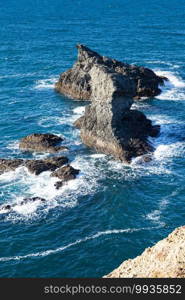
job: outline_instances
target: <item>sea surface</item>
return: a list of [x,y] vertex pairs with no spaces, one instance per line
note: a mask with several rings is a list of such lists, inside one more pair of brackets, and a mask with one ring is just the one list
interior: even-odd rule
[[[71,159],[71,165],[82,171],[76,180],[70,182],[60,190],[54,190],[54,180],[48,171],[37,176],[31,175],[22,167],[15,171],[0,175],[0,204],[9,203],[15,204],[13,213],[0,213],[0,277],[101,277],[116,268],[123,260],[137,256],[145,249],[165,237],[175,228],[185,223],[185,94],[185,17],[184,0],[137,0],[83,0],[34,0],[0,0],[0,158],[46,158],[49,154],[24,154],[19,151],[18,144],[20,138],[32,133],[54,133],[65,137],[65,144],[71,149],[65,154]],[[73,127],[73,122],[83,114],[84,108],[88,103],[71,99],[56,93],[53,87],[60,73],[71,67],[76,58],[77,52],[75,47],[76,43],[82,43],[104,55],[129,63],[139,64],[153,69],[157,74],[167,76],[169,80],[160,96],[133,104],[133,108],[143,111],[154,123],[162,125],[160,137],[151,140],[155,147],[154,160],[143,165],[140,158],[134,159],[130,166],[117,162],[110,157],[87,148],[80,140],[79,131]],[[39,196],[49,200],[43,204],[37,202],[21,206],[19,201],[28,196]]]

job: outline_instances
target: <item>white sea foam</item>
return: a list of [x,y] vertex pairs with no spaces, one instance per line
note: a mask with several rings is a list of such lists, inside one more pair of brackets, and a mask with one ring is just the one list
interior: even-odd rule
[[[20,219],[24,219],[24,217],[32,219],[36,214],[34,215],[42,203],[40,201],[28,202],[23,205],[19,203],[23,198],[30,197],[39,197],[43,198],[47,200],[44,204],[46,204],[44,208],[44,212],[47,213],[49,209],[53,208],[59,205],[62,207],[74,207],[77,203],[77,196],[71,197],[71,191],[78,190],[78,179],[76,179],[75,185],[72,180],[67,183],[63,188],[57,190],[54,185],[58,180],[56,177],[50,177],[51,172],[44,172],[37,176],[29,173],[26,167],[18,167],[15,171],[7,172],[1,175],[0,176],[0,182],[6,184],[6,189],[10,185],[14,184],[14,185],[20,189],[17,192],[18,193],[11,194],[11,198],[9,203],[13,206],[13,212],[17,213],[16,217],[11,211],[7,216],[7,219],[13,221],[14,219],[19,220],[19,216],[20,214]],[[21,189],[22,198],[20,196],[20,190]]]
[[155,151],[154,154],[154,158],[158,159],[156,160],[161,160],[167,158],[171,158],[175,156],[180,156],[184,154],[185,146],[184,144],[180,142],[175,142],[177,143],[173,143],[166,145],[163,144],[158,146]]
[[[149,119],[152,120],[153,124],[154,124],[154,123],[159,125],[176,124],[180,124],[180,122],[174,117],[176,116],[172,117],[165,114],[157,114],[155,115],[148,115]],[[165,130],[170,127],[168,125],[166,128],[165,126]],[[164,126],[162,126],[162,130],[164,129]]]
[[160,76],[164,76],[168,78],[169,80],[170,81],[165,81],[165,85],[166,86],[162,87],[162,93],[156,98],[163,100],[185,100],[185,83],[182,79],[177,73],[169,71],[158,70],[154,70],[156,74]]
[[157,224],[160,226],[164,226],[165,224],[162,220],[162,215],[163,213],[167,208],[170,202],[170,199],[176,197],[183,189],[184,188],[180,187],[168,195],[159,200],[158,204],[157,202],[157,207],[151,212],[146,215],[146,219],[150,220],[152,223]]
[[45,128],[53,126],[69,124],[67,125],[73,125],[74,122],[83,114],[85,110],[85,106],[81,106],[74,109],[73,109],[72,113],[65,113],[65,112],[59,116],[51,116],[43,117],[39,120],[38,125]]
[[172,63],[164,61],[158,60],[155,60],[151,61],[147,61],[145,62],[153,65],[154,64],[160,65],[164,65],[168,66],[173,69],[176,69],[180,68],[180,65],[179,65]]
[[21,203],[19,203],[23,200],[22,196],[21,198],[17,197],[16,199],[16,203],[13,207],[12,205],[12,210],[16,213],[20,215],[26,216],[35,213],[35,212],[39,207],[43,205],[43,203],[39,200],[32,202],[31,201],[23,204]]
[[[47,200],[44,210],[46,212],[57,205],[64,207],[73,207],[77,205],[79,196],[86,195],[92,192],[96,189],[99,176],[94,164],[98,155],[97,153],[92,159],[88,159],[88,157],[77,156],[75,160],[70,164],[80,170],[80,175],[74,180],[67,182],[64,186],[57,190],[54,185],[59,179],[50,176],[51,172],[44,172],[37,176],[29,173],[26,167],[22,167],[18,168],[14,171],[8,172],[0,175],[0,180],[6,188],[14,185],[17,192],[13,195],[11,191],[11,202],[14,208],[13,211],[19,215],[24,219],[24,217],[28,218],[32,218],[34,214],[36,214],[40,204],[36,202],[31,203],[27,203],[23,206],[19,205],[20,189],[23,196],[23,198],[28,197],[35,197],[35,196],[43,198]],[[49,125],[53,126],[53,121],[56,124],[71,124],[84,113],[85,106],[81,106],[73,109],[73,114],[66,114],[60,118],[51,116],[40,120],[40,125],[47,127]],[[8,147],[13,150],[18,149],[18,142],[13,142]],[[19,220],[19,216],[15,216],[10,213],[7,217],[8,220]],[[43,158],[49,154],[40,154],[36,153],[32,154],[37,158]],[[76,138],[72,143],[79,147],[82,143]],[[70,145],[70,148],[76,148]],[[75,130],[71,133],[74,135]]]
[[74,124],[74,120],[75,121],[84,114],[86,105],[82,105],[84,106],[75,107],[77,108],[73,109],[73,113],[71,117],[71,120]]
[[105,154],[101,154],[98,153],[90,155],[91,158],[96,158],[94,159],[98,158],[96,159],[101,158],[105,158],[106,155]]
[[146,218],[150,220],[152,220],[152,222],[157,223],[161,222],[160,221],[160,214],[161,214],[160,210],[157,210],[157,209],[153,211],[152,212],[147,214]]
[[59,125],[66,124],[67,122],[67,118],[68,120],[69,116],[60,116],[62,117],[56,116],[46,116],[48,117],[43,117],[38,121],[38,125],[45,128]]
[[158,225],[162,227],[166,225],[165,222],[162,221],[162,211],[159,209],[157,209],[153,211],[152,212],[147,214],[145,218],[149,220],[153,223]]
[[139,156],[135,158],[133,158],[130,164],[128,164],[114,160],[108,160],[107,163],[108,171],[109,169],[112,173],[113,171],[112,178],[118,179],[131,180],[152,175],[171,174],[171,171],[166,164],[166,160],[165,163],[163,158],[163,161],[161,156],[160,160],[158,160],[153,156],[152,155],[152,160],[149,162],[145,162],[144,159],[144,154],[143,156]]
[[151,115],[150,119],[155,123],[155,122],[161,126],[160,136],[157,138],[151,139],[151,140],[153,144],[156,149],[154,153],[154,158],[158,161],[163,161],[168,163],[169,162],[169,158],[178,157],[184,156],[185,152],[185,142],[183,141],[179,141],[179,137],[176,137],[176,135],[172,135],[172,132],[176,132],[174,133],[181,135],[181,131],[182,131],[181,127],[183,124],[182,120],[181,122],[172,117],[168,117],[167,115],[155,115],[155,117]]
[[168,78],[170,80],[168,81],[167,81],[165,85],[170,87],[174,87],[181,88],[185,87],[185,82],[175,73],[170,71],[156,70],[155,69],[155,73],[159,76],[164,76]]
[[19,150],[19,142],[18,141],[14,141],[10,143],[7,145],[7,147],[8,149],[13,150]]
[[16,256],[8,257],[1,257],[0,260],[2,262],[17,260],[21,260],[33,257],[43,257],[61,252],[62,252],[67,249],[78,244],[86,242],[86,241],[95,239],[105,235],[119,234],[126,233],[130,233],[139,231],[144,230],[150,230],[160,228],[158,227],[150,227],[146,228],[139,228],[117,229],[109,230],[97,232],[96,234],[80,239],[76,240],[76,241],[69,244],[68,245],[59,247],[55,249],[51,249],[43,251],[32,253],[25,255]]
[[[181,136],[181,131],[182,131],[181,127],[183,124],[183,122],[164,114],[154,114],[156,115],[151,115],[147,116],[153,121],[153,124],[160,124],[161,128],[159,137],[155,138],[149,138],[150,142],[154,146],[155,150],[152,156],[152,161],[145,163],[143,159],[145,157],[143,156],[132,159],[131,167],[136,169],[134,170],[139,173],[141,177],[142,175],[150,174],[171,174],[171,164],[175,157],[181,157],[185,155],[185,141],[179,140],[179,136]],[[177,134],[171,134],[175,132]]]
[[75,107],[77,108],[73,109],[73,113],[76,115],[82,115],[85,111],[85,106],[81,106],[79,107]]
[[[160,137],[152,140],[156,149],[153,156],[153,160],[149,163],[143,164],[142,157],[134,158],[130,166],[108,159],[106,155],[97,153],[85,156],[78,155],[72,163],[72,166],[81,170],[80,174],[77,179],[70,181],[59,190],[55,189],[54,184],[58,179],[50,176],[50,172],[44,172],[38,176],[28,174],[27,168],[19,168],[14,172],[5,173],[0,176],[0,180],[4,180],[5,184],[21,186],[23,195],[32,197],[36,196],[44,198],[48,200],[44,210],[47,211],[55,206],[68,207],[73,207],[78,204],[78,200],[79,196],[87,195],[96,191],[99,187],[99,177],[106,178],[105,166],[109,171],[113,171],[115,178],[120,178],[131,179],[152,174],[157,174],[170,173],[170,169],[168,167],[169,158],[174,157],[179,152],[184,153],[183,145],[179,142],[170,142],[167,133],[169,126],[162,126],[167,124],[169,125],[176,120],[169,119],[164,115],[154,115],[158,124],[162,124]],[[44,127],[51,126],[54,124],[71,124],[84,113],[85,106],[81,106],[73,109],[73,114],[65,114],[61,117],[53,117],[53,116],[42,119],[40,125]],[[31,217],[34,212],[36,213],[41,204],[33,203],[33,205],[25,207],[17,207],[16,214],[27,215]],[[15,195],[15,199],[12,199],[13,202],[18,200],[19,195]],[[78,139],[75,143],[80,143]],[[179,82],[176,84],[182,86]],[[13,147],[17,147],[15,143]]]
[[[50,177],[51,171],[44,172],[39,175],[34,175],[29,172],[26,167],[18,167],[15,171],[7,172],[1,175],[0,176],[0,181],[7,188],[14,185],[18,193],[11,194],[10,202],[14,205],[14,210],[17,214],[21,215],[21,221],[26,214],[28,219],[28,217],[32,218],[35,211],[35,214],[40,206],[40,202],[27,203],[23,206],[19,205],[20,193],[20,188],[22,196],[21,199],[28,197],[39,197],[43,198],[47,200],[44,204],[43,212],[48,212],[52,207],[59,206],[63,208],[68,208],[76,206],[78,203],[79,196],[87,195],[91,193],[95,192],[98,187],[98,182],[100,171],[101,170],[97,168],[95,163],[97,158],[88,159],[88,156],[80,156],[79,154],[71,164],[75,169],[80,169],[80,173],[76,179],[68,181],[64,186],[57,190],[54,185],[59,179],[55,177]],[[10,213],[7,217],[8,220],[17,220],[20,218]]]
[[56,82],[57,82],[58,78],[59,77],[50,77],[52,78],[37,80],[36,82],[35,89],[41,89],[39,90],[46,89],[53,89]]

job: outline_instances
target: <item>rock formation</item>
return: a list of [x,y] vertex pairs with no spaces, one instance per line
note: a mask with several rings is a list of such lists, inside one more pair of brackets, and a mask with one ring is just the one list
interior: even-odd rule
[[131,278],[135,277],[142,278],[185,278],[185,225],[176,229],[166,238],[160,241],[152,247],[147,249],[139,256],[133,259],[129,259],[124,262],[116,269],[109,274],[103,277],[110,278]]
[[63,138],[53,134],[47,134],[49,133],[43,134],[39,133],[35,133],[22,138],[19,144],[19,148],[24,151],[37,152],[43,152],[54,153],[65,150],[68,150],[68,148],[63,146],[60,146],[59,143],[63,142]]
[[0,175],[6,172],[13,171],[24,163],[24,160],[22,159],[0,159]]
[[121,95],[135,97],[138,99],[141,97],[152,97],[157,95],[162,91],[159,89],[159,85],[163,85],[166,78],[157,76],[152,70],[140,66],[132,65],[118,61],[117,60],[102,56],[83,45],[77,45],[78,53],[78,58],[76,62],[71,69],[68,70],[61,74],[58,82],[56,83],[55,88],[57,91],[65,94],[73,98],[83,100],[91,100],[92,98],[93,73],[96,72],[96,68],[100,68],[104,69],[105,73],[113,74],[111,76],[120,82],[120,91]]
[[[10,159],[0,159],[0,175],[6,172],[13,171],[17,168],[21,166],[23,166],[27,168],[29,172],[35,175],[38,175],[46,171],[52,171],[51,175],[49,176],[53,177],[57,177],[61,180],[59,181],[58,181],[54,184],[57,190],[58,189],[60,188],[68,181],[76,178],[80,171],[74,168],[68,164],[69,161],[67,157],[63,156],[58,156],[56,157],[51,157],[43,159],[36,160]],[[33,199],[34,202],[37,197],[35,198],[27,198],[29,199]],[[9,205],[7,205],[6,208],[7,210]],[[24,204],[26,200],[24,199]]]
[[27,160],[24,164],[28,169],[30,173],[32,173],[36,175],[38,175],[43,172],[46,171],[53,171],[67,163],[68,163],[68,158],[63,156],[59,156],[61,157],[53,157],[41,160]]
[[158,135],[160,130],[160,126],[152,126],[151,121],[146,118],[144,114],[136,110],[130,110],[133,101],[133,97],[149,96],[153,96],[160,93],[159,84],[163,84],[165,79],[156,75],[153,71],[146,68],[130,65],[102,56],[82,45],[78,45],[78,59],[73,68],[61,74],[59,82],[56,85],[56,89],[59,91],[79,99],[90,99],[91,103],[86,107],[84,116],[75,121],[75,126],[81,130],[80,132],[82,140],[87,146],[92,147],[99,151],[109,154],[122,161],[130,162],[132,157],[134,157],[152,152],[154,147],[148,142],[148,136],[154,137]]
[[64,156],[60,156],[58,157],[52,157],[44,159],[37,160],[33,160],[13,159],[0,159],[0,174],[3,174],[4,172],[13,171],[17,168],[21,166],[25,166],[29,171],[31,173],[38,175],[43,172],[46,171],[53,171],[68,163],[68,158]]
[[50,176],[54,177],[58,177],[61,181],[56,182],[55,185],[56,189],[58,189],[63,186],[64,183],[70,180],[75,179],[77,175],[78,175],[80,171],[76,169],[69,165],[65,165],[67,166],[64,166],[51,173],[52,174]]
[[154,150],[152,145],[148,141],[147,137],[150,136],[154,137],[158,135],[160,130],[160,126],[152,126],[152,122],[146,118],[144,114],[136,110],[125,110],[125,100],[120,100],[119,105],[113,100],[102,105],[96,102],[86,107],[85,114],[79,125],[81,132],[80,132],[82,140],[87,146],[94,148],[99,151],[112,155],[118,159],[129,163],[133,157],[135,157],[152,152]]
[[[54,184],[57,189],[61,188],[66,182],[72,179],[76,178],[80,171],[75,169],[67,163],[69,163],[68,157],[63,156],[54,156],[49,158],[32,160],[30,159],[0,159],[0,175],[6,172],[13,171],[17,168],[21,166],[26,167],[31,174],[38,175],[46,171],[51,171],[51,177],[57,177],[61,180]],[[21,140],[19,145],[21,150],[30,151],[47,152],[56,153],[60,148],[65,148],[57,144],[64,140],[62,138],[52,134],[31,134]],[[0,208],[8,210],[11,209],[11,205],[8,204]],[[28,200],[24,199],[23,202],[28,201],[36,201],[37,197],[35,198],[28,198]]]

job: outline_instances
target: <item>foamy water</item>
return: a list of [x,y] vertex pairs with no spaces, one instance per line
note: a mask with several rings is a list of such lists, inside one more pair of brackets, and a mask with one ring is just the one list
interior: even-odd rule
[[166,71],[160,70],[156,69],[158,70],[154,70],[156,74],[160,76],[164,76],[168,78],[169,80],[170,81],[165,81],[165,85],[166,86],[162,87],[162,93],[156,98],[163,100],[185,100],[185,82],[178,74],[178,73],[171,71]]
[[[159,137],[151,140],[156,149],[153,155],[152,161],[148,163],[144,163],[142,157],[138,157],[133,159],[129,167],[120,162],[113,160],[101,153],[92,154],[87,157],[83,156],[78,156],[72,161],[71,165],[81,171],[77,179],[71,181],[64,185],[61,189],[57,190],[54,185],[59,179],[50,176],[51,172],[44,172],[38,176],[30,174],[26,168],[22,167],[18,168],[15,172],[8,172],[0,176],[0,181],[7,185],[21,186],[22,192],[27,197],[31,195],[47,199],[47,204],[42,207],[47,211],[57,206],[66,207],[73,207],[78,205],[78,195],[87,195],[95,191],[99,188],[98,179],[99,177],[103,178],[103,168],[115,172],[115,176],[121,176],[125,179],[141,177],[152,174],[170,174],[171,172],[168,166],[169,159],[179,155],[184,155],[185,149],[184,143],[177,141],[171,141],[168,135],[171,131],[170,125],[176,122],[175,118],[169,118],[165,115],[150,116],[153,122],[161,125],[161,133]],[[71,124],[85,112],[85,105],[73,109],[71,114],[64,114],[60,117],[56,117],[52,116],[43,118],[38,122],[41,127],[48,127],[54,125]],[[13,195],[12,203],[17,203],[13,210],[19,215],[33,217],[33,213],[36,213],[42,203],[37,202],[31,203],[27,203],[24,205],[19,205],[20,194]],[[169,71],[158,71],[158,75],[166,76],[171,80],[165,88],[169,88],[169,92],[174,93],[174,87],[180,89],[185,86],[182,80],[181,80]],[[157,210],[149,214],[148,218],[152,220],[159,220],[159,211]],[[9,144],[7,148],[18,151],[18,141]],[[43,158],[48,156],[48,154],[40,154],[34,153],[34,158]],[[80,145],[82,144],[78,139],[70,142]],[[47,86],[48,81],[38,83]],[[97,167],[98,160],[101,164]],[[162,92],[163,97],[166,92]],[[70,196],[73,191],[73,197]]]
[[[74,161],[70,162],[72,166],[77,169],[80,169],[80,173],[76,179],[69,181],[57,190],[54,185],[59,179],[56,177],[50,177],[51,172],[49,171],[43,172],[39,175],[32,174],[28,171],[26,167],[19,167],[14,171],[6,172],[0,176],[0,183],[4,184],[7,188],[13,185],[18,188],[17,193],[12,194],[12,196],[7,202],[7,204],[17,205],[13,207],[13,211],[21,216],[21,220],[23,216],[32,218],[36,216],[32,213],[36,213],[41,204],[45,212],[58,206],[65,208],[72,208],[78,204],[78,197],[83,195],[87,195],[94,192],[98,189],[99,184],[98,183],[99,175],[100,177],[101,168],[96,168],[96,160],[105,156],[99,154],[92,156],[90,160],[83,156],[77,156]],[[27,203],[23,205],[19,205],[20,201],[27,197],[39,197],[43,198],[48,201],[43,204],[39,201],[31,203]],[[18,216],[11,215],[13,216],[8,216],[8,220],[16,218],[18,221]],[[20,187],[21,189],[21,194],[25,196],[20,197]],[[4,211],[1,213],[5,213],[9,211]]]
[[61,116],[51,116],[43,117],[39,120],[38,125],[45,128],[53,126],[58,126],[67,124],[68,125],[73,125],[74,122],[81,116],[82,116],[85,110],[85,105],[83,106],[81,106],[74,109],[73,110],[71,113],[67,113],[63,112],[62,111]]
[[41,90],[46,89],[53,89],[56,82],[57,82],[58,78],[58,76],[55,76],[47,79],[43,79],[37,80],[35,85],[34,88],[37,89]]

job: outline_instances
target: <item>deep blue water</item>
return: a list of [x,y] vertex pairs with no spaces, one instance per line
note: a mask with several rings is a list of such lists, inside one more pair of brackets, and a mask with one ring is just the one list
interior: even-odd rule
[[[56,193],[48,171],[37,177],[29,174],[22,168],[0,176],[0,203],[12,202],[17,204],[13,213],[0,215],[0,277],[100,277],[116,268],[123,260],[134,257],[159,240],[163,238],[177,226],[184,225],[185,213],[184,209],[185,175],[185,125],[184,121],[185,109],[185,20],[184,0],[152,0],[105,0],[99,1],[79,0],[75,1],[69,0],[26,0],[0,0],[0,157],[7,158],[17,157],[26,158],[18,149],[18,139],[34,132],[49,132],[65,136],[65,144],[70,147],[69,156],[73,166],[81,169],[81,176]],[[134,105],[138,109],[142,111],[157,124],[161,124],[161,136],[153,141],[156,148],[153,162],[142,165],[139,159],[135,159],[130,166],[126,166],[88,148],[81,143],[78,130],[73,127],[73,121],[80,116],[86,103],[72,100],[54,92],[53,85],[60,73],[70,67],[76,58],[75,43],[83,43],[104,55],[128,62],[143,65],[167,76],[170,80],[160,96]],[[22,207],[18,203],[25,196],[41,196],[48,200],[47,204],[42,206],[36,203]],[[31,156],[35,158],[45,156],[40,154]]]

